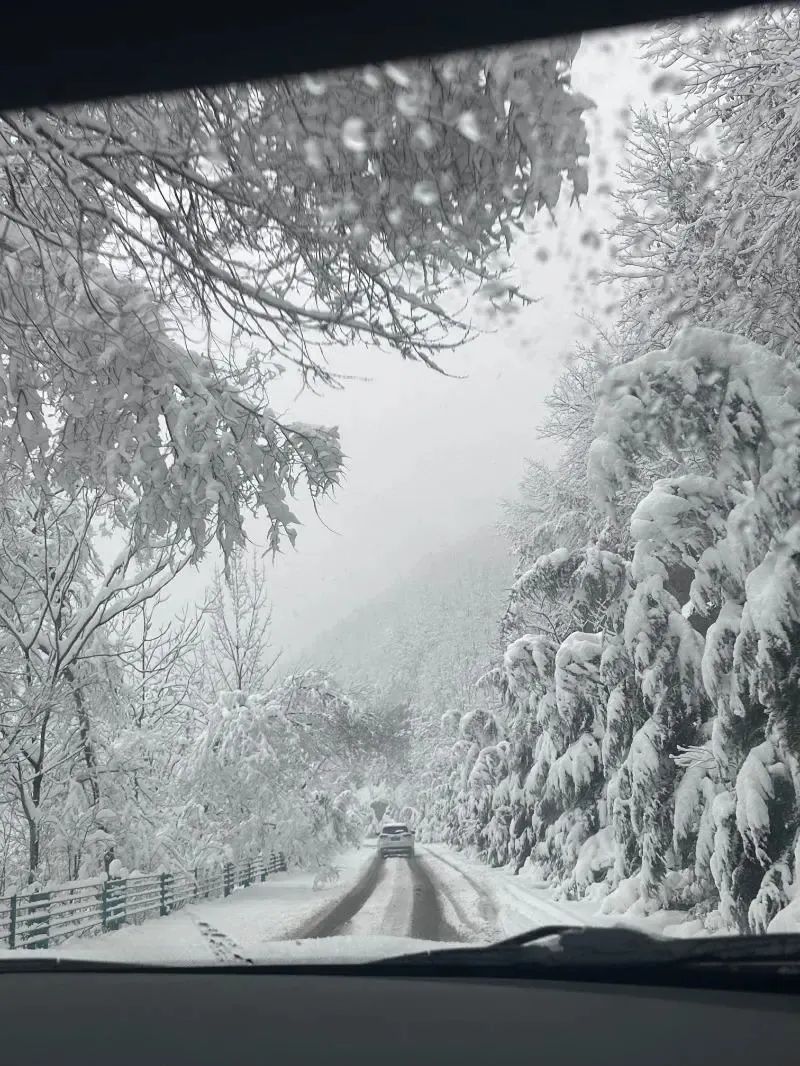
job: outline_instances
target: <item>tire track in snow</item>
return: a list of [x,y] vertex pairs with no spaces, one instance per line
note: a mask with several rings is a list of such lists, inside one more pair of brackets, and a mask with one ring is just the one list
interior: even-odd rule
[[316,917],[301,930],[294,934],[290,939],[312,939],[333,936],[358,913],[375,890],[381,878],[385,873],[380,859],[376,855],[364,875],[349,892],[324,914]]
[[[510,876],[502,878],[502,883],[491,887],[481,884],[475,876],[465,871],[463,867],[426,846],[426,853],[458,873],[471,884],[482,899],[486,901],[493,915],[489,920],[501,934],[513,935],[524,931],[534,925],[554,923],[570,925],[586,925],[585,920],[565,907],[551,900],[544,899],[515,884]],[[519,922],[508,922],[509,913],[512,909]],[[497,898],[501,892],[511,906],[505,906],[502,898]],[[482,910],[482,918],[487,919],[486,913]]]
[[465,932],[473,934],[475,939],[496,939],[500,928],[500,918],[498,910],[485,887],[461,868],[426,846],[424,850],[426,857],[442,864],[454,871],[473,891],[477,900],[477,912],[481,924],[476,924],[474,914],[467,912],[463,904],[447,884],[447,879],[440,877],[435,879],[441,895],[445,897]]
[[384,860],[379,879],[374,891],[354,916],[337,931],[337,935],[361,936],[366,935],[411,936],[414,896],[414,885],[408,860]]
[[353,892],[323,918],[298,935],[297,939],[348,936],[384,936],[411,937],[428,941],[456,942],[462,938],[444,918],[441,901],[442,891],[440,879],[433,877],[428,866],[416,858],[378,861],[373,875],[361,882]]
[[413,888],[411,935],[422,940],[455,942],[462,939],[449,923],[445,920],[441,904],[441,883],[432,878],[428,866],[418,856],[408,860],[409,870],[412,878]]

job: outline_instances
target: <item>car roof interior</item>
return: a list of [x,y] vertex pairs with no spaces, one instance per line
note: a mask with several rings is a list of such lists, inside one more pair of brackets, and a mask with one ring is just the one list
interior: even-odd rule
[[612,0],[602,3],[578,0],[570,4],[548,4],[518,0],[494,0],[488,20],[486,3],[473,0],[405,0],[395,5],[368,0],[307,0],[279,5],[156,3],[146,0],[135,4],[125,0],[114,5],[93,1],[76,4],[15,5],[3,13],[3,36],[7,44],[0,69],[0,108],[8,110],[129,94],[175,90],[192,86],[271,78],[330,68],[402,59],[417,55],[496,45],[698,13],[729,10],[741,6],[724,0]]

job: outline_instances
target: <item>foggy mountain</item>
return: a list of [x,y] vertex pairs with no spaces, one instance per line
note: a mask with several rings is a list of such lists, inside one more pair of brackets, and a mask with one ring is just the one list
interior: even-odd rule
[[513,561],[503,538],[491,530],[483,530],[457,543],[423,558],[407,577],[356,610],[320,636],[311,645],[302,659],[326,665],[346,683],[371,682],[389,690],[393,697],[444,708],[455,689],[471,671],[470,666],[481,666],[494,644],[505,593],[512,581]]

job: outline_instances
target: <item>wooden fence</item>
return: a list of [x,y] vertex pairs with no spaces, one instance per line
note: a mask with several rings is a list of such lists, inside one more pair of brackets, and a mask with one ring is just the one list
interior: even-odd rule
[[76,935],[109,931],[153,917],[164,916],[190,902],[228,895],[236,889],[249,886],[287,868],[285,856],[280,853],[271,855],[267,861],[261,858],[238,864],[227,863],[210,869],[198,868],[192,871],[155,874],[132,877],[75,881],[34,892],[23,892],[0,898],[0,945],[10,948],[46,948]]

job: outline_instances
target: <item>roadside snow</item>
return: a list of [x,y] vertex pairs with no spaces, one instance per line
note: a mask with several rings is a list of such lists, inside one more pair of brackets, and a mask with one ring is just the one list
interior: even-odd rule
[[443,845],[418,845],[417,850],[438,891],[438,897],[444,920],[463,942],[490,942],[504,935],[503,929],[499,922],[498,906],[483,878],[488,869]]
[[230,897],[192,904],[166,917],[153,919],[92,938],[77,936],[46,953],[58,957],[141,963],[202,964],[219,959],[212,949],[207,928],[204,936],[200,923],[220,934],[219,940],[231,942],[245,957],[264,961],[263,952],[274,942],[291,936],[350,890],[360,878],[374,857],[374,849],[366,847],[342,854],[334,861],[340,872],[340,880],[325,888],[313,890],[315,871],[294,871],[270,875],[265,882],[238,891]]
[[554,902],[547,887],[529,878],[523,880],[504,869],[493,869],[462,853],[441,844],[427,844],[419,851],[430,856],[431,871],[460,917],[454,927],[467,940],[489,941],[523,932],[537,925],[552,924],[587,924],[588,919],[572,906]]
[[485,941],[518,934],[542,925],[560,924],[634,927],[655,935],[661,934],[679,937],[710,935],[700,921],[687,921],[684,912],[660,910],[646,915],[637,912],[633,895],[630,909],[623,913],[607,913],[600,910],[606,897],[574,901],[554,899],[552,889],[525,869],[517,876],[508,868],[490,868],[476,859],[442,844],[428,844],[419,847],[420,853],[430,855],[432,873],[461,915],[461,920],[452,925],[467,940]]

